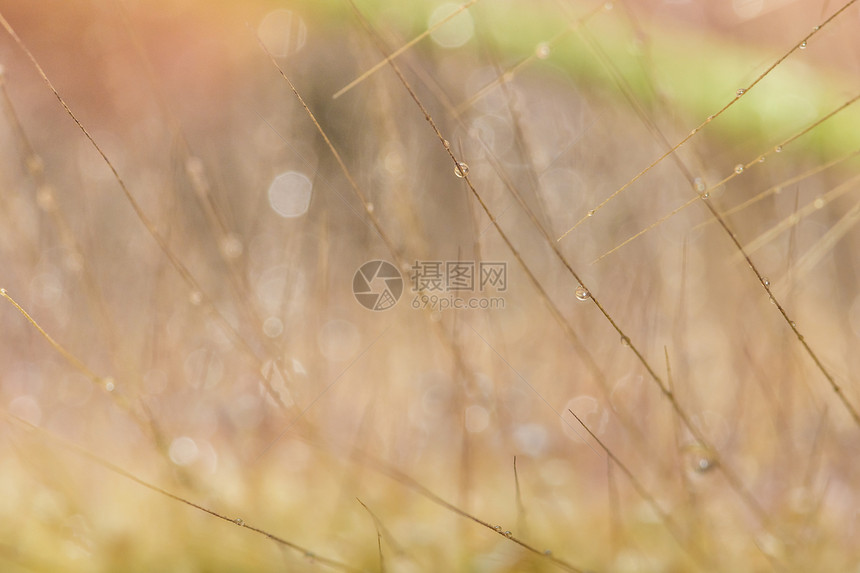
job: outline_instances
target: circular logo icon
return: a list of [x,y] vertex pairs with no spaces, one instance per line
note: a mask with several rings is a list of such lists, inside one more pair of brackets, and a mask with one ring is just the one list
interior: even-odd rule
[[365,308],[375,311],[383,311],[391,308],[396,304],[403,292],[403,279],[398,269],[389,262],[381,260],[374,260],[363,264],[356,272],[353,279],[353,292],[356,299]]

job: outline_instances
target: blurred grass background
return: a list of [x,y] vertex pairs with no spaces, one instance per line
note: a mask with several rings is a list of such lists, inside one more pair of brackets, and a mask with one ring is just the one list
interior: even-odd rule
[[[412,478],[451,504],[580,569],[598,571],[857,570],[857,427],[710,213],[698,202],[599,263],[593,260],[695,196],[689,173],[711,187],[710,202],[723,212],[768,189],[781,191],[726,219],[745,245],[794,214],[788,229],[753,253],[753,260],[824,364],[856,404],[860,306],[852,158],[803,178],[858,147],[854,106],[772,155],[773,147],[852,98],[858,87],[854,33],[860,14],[850,7],[678,152],[681,165],[667,159],[559,243],[562,253],[655,371],[673,385],[679,404],[717,452],[709,452],[679,421],[647,371],[595,307],[575,297],[575,283],[509,191],[514,186],[550,236],[558,237],[667,149],[643,123],[612,77],[617,70],[646,116],[672,145],[721,107],[840,6],[806,2],[566,3],[483,0],[396,60],[459,157],[469,165],[469,178],[548,297],[531,283],[391,70],[385,67],[338,99],[331,96],[382,58],[347,4],[340,2],[139,2],[1,3],[0,9],[116,168],[165,244],[197,284],[189,287],[136,216],[109,170],[7,34],[0,44],[3,81],[0,284],[59,342],[100,377],[96,384],[66,362],[9,303],[1,310],[0,403],[11,416],[2,433],[0,560],[8,571],[307,571],[329,568],[316,555],[367,571],[551,571],[558,565],[439,505],[409,485]],[[372,313],[355,302],[352,276],[366,260],[395,259],[294,95],[256,42],[262,36],[338,150],[404,261],[506,261],[504,309],[431,312],[413,310],[410,284],[393,310]],[[359,8],[390,51],[427,30],[440,3],[359,2]],[[300,545],[306,555],[149,490],[24,424],[22,418],[171,493]],[[684,532],[680,540],[567,411],[583,419]],[[737,475],[768,518],[757,517],[715,465],[717,459]],[[284,172],[312,185],[306,210],[299,190],[271,187]],[[714,185],[764,153],[768,157],[725,185]],[[579,18],[588,18],[580,30],[548,46]],[[547,303],[557,307],[576,339],[552,317]]]

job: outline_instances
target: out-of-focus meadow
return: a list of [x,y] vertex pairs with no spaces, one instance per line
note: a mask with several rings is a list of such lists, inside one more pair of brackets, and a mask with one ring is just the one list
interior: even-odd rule
[[851,2],[551,2],[475,1],[446,21],[459,4],[418,1],[225,2],[134,0],[2,3],[0,126],[0,378],[0,568],[4,571],[612,571],[859,571],[860,248],[858,188],[858,7]]

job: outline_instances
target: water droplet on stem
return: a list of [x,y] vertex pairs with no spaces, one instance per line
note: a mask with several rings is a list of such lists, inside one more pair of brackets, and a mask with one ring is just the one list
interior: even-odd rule
[[551,52],[551,48],[546,42],[542,42],[537,45],[536,49],[535,54],[538,59],[547,59]]

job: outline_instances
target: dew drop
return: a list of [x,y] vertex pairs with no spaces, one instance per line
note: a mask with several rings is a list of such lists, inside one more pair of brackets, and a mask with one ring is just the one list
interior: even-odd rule
[[235,524],[240,526],[244,526],[245,523],[242,518],[236,518],[234,521]]
[[308,27],[304,20],[295,12],[285,9],[276,9],[264,16],[257,29],[258,37],[272,55],[279,58],[296,55],[304,46],[308,38]]
[[790,321],[790,323],[789,323],[792,328],[796,328],[796,324],[795,321]]
[[30,154],[26,159],[26,166],[29,172],[33,175],[37,175],[41,174],[44,170],[44,163],[40,156],[35,154]]
[[225,236],[221,242],[221,251],[225,258],[230,259],[235,259],[242,255],[243,249],[243,245],[241,240],[236,234],[230,233]]
[[552,551],[548,549],[547,549],[542,553],[546,556],[550,556],[552,555]]
[[373,203],[372,202],[368,202],[365,206],[367,212],[369,213],[373,213],[375,208]]
[[746,89],[744,88],[738,88],[736,92],[736,96],[739,97],[745,94],[746,93]]
[[284,329],[283,322],[278,317],[270,316],[263,321],[262,329],[265,335],[270,338],[277,338],[283,333]]
[[286,171],[276,176],[268,188],[268,198],[270,206],[275,213],[284,218],[297,218],[308,212],[313,194],[313,183],[307,175],[296,171]]
[[455,168],[454,167],[454,172],[456,176],[460,178],[464,178],[469,172],[469,166],[464,162],[459,162]]
[[187,173],[192,176],[202,176],[204,170],[204,166],[202,160],[197,157],[191,156],[187,158],[185,164],[185,168]]
[[755,544],[759,547],[763,554],[772,558],[776,558],[784,556],[785,550],[785,545],[780,539],[770,533],[764,532],[755,540]]
[[40,209],[47,212],[52,211],[56,209],[56,204],[53,192],[49,185],[45,184],[40,186],[36,194],[36,202]]
[[768,287],[770,286],[770,282],[769,279],[765,277],[765,278],[762,279],[764,286]]
[[813,32],[817,32],[820,28],[819,26],[814,26],[812,30]]
[[586,301],[590,298],[590,294],[588,290],[580,284],[575,290],[575,294],[576,298],[580,301]]
[[104,379],[104,384],[106,391],[111,392],[115,389],[115,384],[113,378],[109,377],[108,377]]
[[511,538],[513,535],[511,531],[505,531],[504,534],[506,537]]
[[587,214],[588,217],[593,217],[595,213],[595,210],[591,209],[593,210],[589,210]]
[[[433,41],[442,48],[451,49],[461,47],[474,37],[475,27],[472,15],[468,11],[457,14],[459,6],[454,3],[448,2],[439,4],[430,15],[426,23],[426,27],[431,29],[430,35]],[[447,20],[451,20],[443,27],[437,26]]]
[[626,347],[630,347],[631,346],[631,342],[628,336],[622,336],[621,339],[621,344]]
[[443,141],[443,146],[447,149],[451,148],[450,147],[450,142],[446,139],[444,140]]
[[706,190],[706,185],[703,179],[699,177],[697,177],[694,181],[694,187],[696,191],[701,193],[702,192]]
[[200,456],[200,448],[197,447],[197,443],[187,436],[181,436],[171,441],[168,453],[170,459],[173,463],[179,466],[189,466],[195,462]]
[[799,48],[802,50],[806,49],[807,45],[807,43],[808,42],[804,41],[800,44]]
[[551,48],[546,42],[542,42],[537,45],[535,52],[536,57],[539,59],[547,59],[551,52]]
[[702,198],[706,200],[710,198],[710,193],[708,192],[706,192],[702,194]]
[[776,146],[775,146],[774,150],[776,153],[780,153],[784,150],[783,149],[782,145],[778,145]]
[[744,169],[744,165],[742,164],[737,164],[734,168],[734,172],[738,174],[739,174],[743,173]]
[[501,532],[502,528],[501,526],[497,525],[493,527],[494,530],[498,532]]
[[706,473],[714,467],[717,462],[713,452],[703,445],[698,443],[687,445],[684,456],[687,461],[689,471],[700,474]]
[[0,295],[5,295],[7,294],[7,290],[4,288],[0,288]]
[[713,115],[709,115],[706,120],[706,122],[710,122],[716,117]]
[[764,163],[766,159],[766,157],[765,155],[761,155],[758,159],[759,164],[760,163]]

